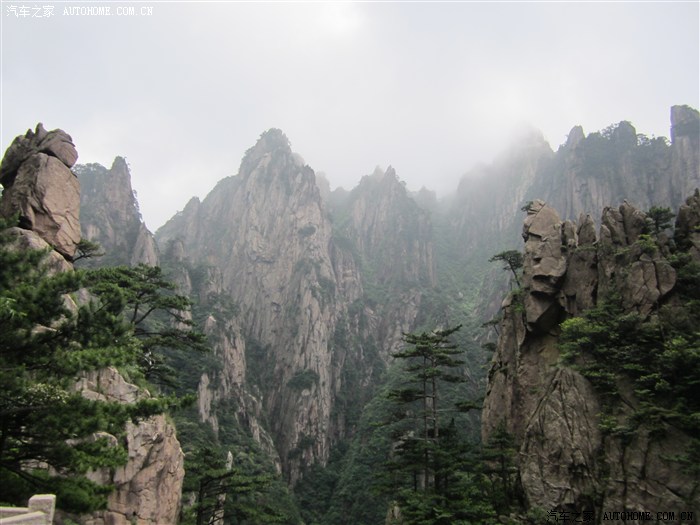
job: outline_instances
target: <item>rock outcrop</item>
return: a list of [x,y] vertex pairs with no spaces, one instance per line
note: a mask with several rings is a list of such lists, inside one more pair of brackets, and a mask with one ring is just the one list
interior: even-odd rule
[[7,150],[0,166],[0,183],[4,187],[0,203],[0,214],[7,218],[19,214],[20,227],[34,231],[65,258],[71,262],[81,237],[79,217],[80,184],[70,169],[77,159],[77,152],[69,135],[61,130],[46,131],[42,124],[38,124],[35,131],[28,130],[24,136],[18,136]]
[[[513,146],[491,165],[477,167],[465,176],[452,203],[449,216],[451,236],[456,242],[450,256],[466,266],[476,267],[495,253],[512,248],[517,242],[519,208],[531,201],[541,199],[557,210],[563,221],[575,221],[583,214],[590,214],[597,222],[608,203],[627,201],[639,210],[648,210],[655,205],[677,209],[700,183],[700,116],[696,110],[687,106],[672,106],[671,111],[671,142],[662,137],[650,138],[638,134],[631,123],[624,121],[598,132],[586,134],[580,126],[573,126],[566,142],[555,153],[540,135],[533,134]],[[479,301],[488,318],[498,307],[505,285],[502,275],[495,270],[479,292]],[[469,295],[469,288],[462,293]]]
[[[592,384],[577,371],[560,363],[558,341],[560,322],[568,317],[579,315],[597,304],[613,290],[620,295],[623,310],[647,317],[656,314],[660,305],[676,301],[676,272],[665,256],[663,234],[659,235],[658,244],[650,246],[645,215],[626,202],[616,209],[604,208],[598,237],[591,216],[582,216],[577,223],[561,220],[555,209],[537,200],[529,208],[523,231],[525,243],[523,290],[505,301],[500,336],[489,374],[489,380],[482,418],[482,434],[485,441],[502,422],[514,437],[518,451],[516,461],[527,505],[544,509],[587,510],[624,509],[644,510],[700,508],[700,497],[693,479],[683,469],[681,464],[665,459],[683,450],[689,439],[683,432],[669,425],[661,438],[643,424],[628,442],[601,431],[602,400]],[[697,239],[696,225],[700,222],[700,193],[696,192],[679,211],[676,229],[677,244],[686,244],[697,261],[700,254],[692,251]],[[636,404],[634,394],[628,392],[621,410],[626,415]],[[630,388],[621,383],[620,390],[626,393]]]
[[[83,238],[100,243],[104,255],[93,262],[102,266],[111,265],[135,265],[139,264],[158,265],[159,255],[155,239],[142,220],[136,196],[131,184],[131,176],[126,159],[117,156],[109,170],[98,164],[76,165],[74,171],[77,175],[81,185],[80,203],[81,207],[81,225]],[[87,260],[84,264],[91,265],[93,261]]]
[[351,252],[363,269],[361,273],[365,302],[370,307],[366,313],[374,325],[372,334],[368,336],[376,341],[383,360],[388,363],[390,353],[399,350],[402,344],[402,334],[412,330],[423,306],[423,292],[436,286],[437,282],[433,245],[433,228],[430,213],[419,206],[399,179],[394,169],[390,166],[384,171],[378,168],[370,175],[363,177],[357,187],[336,201],[332,211],[335,217],[348,217],[342,224],[334,224],[333,235],[337,242],[351,247]]
[[[88,477],[98,483],[112,483],[116,488],[108,497],[107,509],[81,518],[83,525],[147,525],[174,524],[178,521],[184,470],[184,456],[172,425],[166,419],[164,415],[155,415],[136,423],[128,422],[125,431],[125,438],[128,454],[128,463],[112,472],[98,471],[89,473]],[[125,381],[116,369],[110,367],[85,375],[75,387],[87,398],[124,403],[132,403],[149,396],[147,392]]]

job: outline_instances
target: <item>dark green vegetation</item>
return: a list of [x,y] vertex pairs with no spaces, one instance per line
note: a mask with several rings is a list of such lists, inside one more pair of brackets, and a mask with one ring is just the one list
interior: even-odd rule
[[395,358],[403,360],[405,376],[401,386],[388,391],[387,397],[394,405],[389,423],[392,446],[389,459],[383,466],[381,487],[393,506],[397,505],[403,520],[416,525],[483,523],[495,514],[489,504],[486,486],[474,449],[459,433],[455,424],[455,415],[460,411],[457,402],[451,405],[442,403],[442,391],[446,385],[464,382],[465,378],[458,373],[463,361],[456,358],[464,352],[450,342],[450,336],[460,329],[459,326],[429,333],[405,334],[406,349],[394,354]]
[[[196,408],[192,407],[178,411],[173,416],[178,432],[178,438],[185,453],[185,478],[183,487],[184,503],[180,523],[184,525],[198,525],[202,523],[233,523],[239,525],[254,525],[262,523],[295,525],[301,523],[296,504],[292,498],[286,485],[277,473],[268,453],[263,450],[236,418],[236,407],[232,401],[220,401],[216,408],[219,414],[217,434],[207,423],[202,423]],[[227,457],[230,452],[233,458],[231,469],[226,468]],[[221,515],[226,516],[226,521],[221,521]],[[187,504],[188,498],[193,504]]]
[[[185,454],[185,477],[183,487],[182,525],[217,524],[256,525],[261,523],[294,525],[301,524],[298,508],[286,484],[277,472],[269,451],[265,450],[252,436],[250,430],[239,418],[241,399],[217,399],[212,402],[212,413],[217,414],[217,431],[207,422],[202,422],[198,408],[190,405],[172,413],[179,441]],[[217,390],[222,371],[221,358],[213,353],[192,352],[173,346],[163,352],[167,369],[175,372],[175,380],[169,388],[181,396],[194,396],[204,372],[211,380],[211,389]],[[204,297],[194,294],[191,305],[192,323],[196,326],[203,326],[210,315],[224,325],[238,316],[241,310],[229,295],[209,293]],[[247,374],[251,382],[257,386],[269,380],[265,373],[269,368],[265,348],[250,340],[246,346]],[[206,283],[211,269],[205,266],[185,268],[195,290]],[[293,379],[293,388],[304,389],[319,379],[308,371],[300,371]],[[173,274],[179,269],[165,262],[164,272]],[[226,466],[229,452],[233,459],[230,471]]]
[[491,441],[484,446],[480,445],[474,407],[481,407],[481,400],[475,399],[481,391],[468,377],[469,371],[462,361],[471,354],[461,332],[451,329],[405,335],[405,345],[384,377],[384,383],[374,398],[363,408],[354,438],[336,448],[327,467],[313,466],[294,490],[306,525],[384,524],[389,509],[398,509],[406,524],[480,524],[497,523],[496,516],[520,509],[512,440],[504,430],[496,433]]
[[518,288],[521,286],[518,272],[523,268],[523,256],[521,252],[516,250],[508,250],[499,253],[493,256],[489,260],[489,262],[503,262],[504,264],[503,269],[511,272]]
[[[157,356],[160,346],[141,331],[158,312],[169,309],[174,302],[185,308],[189,301],[171,294],[162,281],[151,281],[139,271],[124,270],[118,281],[111,273],[100,271],[73,271],[57,273],[48,270],[46,252],[12,249],[7,220],[0,222],[0,382],[0,493],[4,502],[23,503],[32,492],[56,492],[58,507],[79,513],[103,507],[111,487],[99,487],[83,476],[90,469],[113,468],[126,462],[126,451],[122,441],[126,421],[147,417],[180,404],[181,400],[170,397],[144,399],[130,405],[113,402],[86,399],[74,387],[81,374],[107,366],[118,366],[132,381],[144,382],[149,372],[143,363]],[[177,338],[197,338],[196,334],[186,327],[169,334]],[[118,438],[114,442],[104,432]],[[85,289],[92,294],[86,300]],[[142,295],[145,286],[150,293]]]

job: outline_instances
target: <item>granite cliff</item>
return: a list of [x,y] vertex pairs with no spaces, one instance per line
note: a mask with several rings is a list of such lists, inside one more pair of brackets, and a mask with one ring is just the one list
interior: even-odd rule
[[[322,481],[333,450],[343,450],[352,438],[365,439],[370,430],[360,428],[360,416],[393,362],[389,354],[401,348],[401,333],[464,322],[462,344],[475,347],[482,336],[478,326],[498,309],[508,276],[486,261],[498,251],[517,247],[519,209],[526,208],[524,290],[504,303],[498,345],[491,368],[483,418],[483,436],[487,438],[502,420],[517,441],[520,482],[530,507],[590,508],[617,505],[649,507],[697,499],[691,481],[677,468],[662,465],[659,459],[683,448],[688,433],[670,426],[660,441],[644,426],[630,444],[601,431],[602,400],[591,382],[573,366],[562,366],[559,357],[559,323],[594,309],[608,293],[617,292],[626,310],[653,319],[660,307],[680,302],[677,270],[669,258],[673,243],[684,244],[697,260],[697,196],[689,200],[678,212],[675,242],[663,232],[651,243],[645,211],[655,205],[677,208],[700,184],[698,112],[683,105],[671,109],[671,141],[640,136],[627,121],[588,135],[574,126],[566,143],[554,152],[538,132],[530,132],[491,165],[477,167],[449,201],[438,202],[427,192],[410,195],[391,166],[364,177],[353,191],[331,190],[326,179],[307,166],[280,130],[269,130],[246,152],[236,176],[225,178],[202,200],[194,198],[156,233],[157,247],[140,217],[126,162],[118,157],[109,170],[99,165],[75,166],[82,188],[82,236],[98,241],[107,254],[99,264],[159,263],[195,305],[191,317],[209,337],[212,355],[184,364],[185,387],[198,394],[191,420],[183,420],[183,436],[207,426],[220,446],[235,451],[241,431],[252,439],[292,487],[313,473]],[[114,496],[109,519],[127,519],[126,509],[136,506],[144,524],[155,519],[148,494],[157,493],[160,482],[146,483],[138,476],[144,465],[119,473],[122,492]],[[22,149],[12,159],[42,155],[68,169],[70,137],[38,129],[20,140]],[[75,253],[77,214],[70,227],[47,225],[46,231],[73,230],[73,236],[51,234],[61,264],[69,264]],[[134,429],[134,463],[160,447],[155,435],[172,436],[171,431],[154,427],[153,432]],[[349,478],[368,475],[363,465],[353,472],[353,457],[348,457],[339,491],[368,482]],[[466,373],[474,390],[482,383],[481,356],[473,352]],[[181,456],[165,454],[151,470],[181,472]],[[25,225],[38,223],[36,210],[7,204],[9,210],[19,210]],[[3,163],[2,179],[7,189],[23,180]],[[607,207],[626,198],[620,208]]]
[[[662,137],[650,138],[639,134],[629,122],[624,121],[597,132],[586,135],[580,126],[573,126],[566,142],[554,152],[539,132],[532,131],[524,135],[491,164],[475,168],[465,176],[459,186],[444,220],[452,238],[457,240],[446,253],[449,257],[460,261],[470,272],[461,282],[470,282],[483,271],[483,261],[495,253],[517,246],[518,240],[520,209],[530,201],[541,199],[557,211],[564,220],[577,220],[581,213],[589,214],[597,221],[606,206],[625,200],[640,210],[647,210],[654,206],[678,208],[700,183],[700,116],[697,110],[686,106],[673,106],[670,111],[671,142]],[[478,306],[489,317],[497,311],[506,283],[504,276],[495,269],[470,287],[462,290],[465,296],[478,289],[481,297]]]
[[[241,385],[248,380],[251,394],[264,408],[281,466],[290,482],[297,480],[303,464],[326,461],[336,432],[332,411],[336,395],[342,387],[342,371],[348,349],[331,350],[334,334],[347,316],[347,302],[337,300],[342,296],[350,302],[361,295],[361,286],[352,257],[332,243],[330,220],[321,199],[313,171],[290,149],[287,138],[278,130],[270,130],[245,154],[238,176],[222,180],[203,202],[192,199],[185,209],[157,232],[157,240],[165,252],[172,243],[182,243],[184,257],[189,266],[207,272],[206,282],[215,282],[216,292],[227,294],[237,305],[235,319],[222,319],[217,326],[209,320],[210,330],[221,333],[227,323],[234,323],[229,331],[234,338],[218,337],[216,345],[218,354],[232,356],[236,368],[223,373],[236,375],[229,384]],[[210,413],[201,394],[202,414]],[[221,386],[217,395],[227,395],[227,387]],[[207,389],[200,384],[200,394]],[[203,375],[202,383],[210,379]]]

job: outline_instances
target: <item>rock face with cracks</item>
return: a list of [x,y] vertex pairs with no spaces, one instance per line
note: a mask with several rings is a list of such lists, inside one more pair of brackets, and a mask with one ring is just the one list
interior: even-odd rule
[[34,231],[66,259],[71,261],[81,237],[79,218],[80,184],[70,169],[77,159],[77,152],[69,135],[61,130],[46,131],[42,124],[38,124],[35,131],[28,130],[24,136],[17,137],[7,150],[0,166],[0,183],[4,187],[0,204],[0,213],[4,218],[18,214],[21,228]]
[[[626,202],[617,208],[606,207],[603,211],[599,236],[590,216],[581,216],[577,222],[562,221],[556,211],[539,200],[530,204],[523,231],[525,242],[523,290],[505,301],[499,341],[492,361],[482,417],[482,436],[485,441],[502,422],[514,437],[518,452],[516,459],[521,484],[528,506],[544,509],[593,510],[596,516],[604,509],[625,509],[644,510],[700,508],[700,496],[696,482],[677,463],[666,459],[684,450],[689,438],[681,431],[669,426],[663,438],[655,437],[642,425],[629,443],[600,431],[601,400],[589,381],[574,369],[559,364],[558,335],[560,321],[590,309],[613,288],[619,294],[625,310],[645,316],[651,315],[661,302],[674,300],[677,273],[666,258],[663,235],[659,237],[660,249],[644,250],[645,215]],[[697,189],[678,213],[675,240],[699,262],[697,226],[700,222],[700,194]],[[630,410],[634,403],[631,393],[627,400]]]
[[[214,410],[218,399],[234,399],[239,409],[236,418],[268,452],[274,444],[273,458],[290,484],[295,484],[309,465],[327,463],[332,445],[351,432],[342,402],[360,403],[370,393],[377,367],[373,366],[399,344],[402,331],[411,331],[421,302],[418,290],[405,291],[400,303],[389,313],[367,299],[360,267],[366,253],[377,258],[369,261],[379,282],[388,285],[392,267],[400,266],[403,279],[430,285],[434,279],[429,218],[416,207],[392,170],[378,174],[351,194],[344,210],[349,218],[342,231],[331,216],[328,191],[323,198],[318,177],[291,148],[286,136],[278,129],[265,131],[255,145],[246,152],[237,175],[222,180],[204,200],[194,199],[155,234],[165,259],[194,270],[179,280],[182,290],[206,304],[208,296],[224,295],[236,301],[240,311],[225,318],[206,319],[204,329],[224,366],[220,372],[203,374],[199,390],[200,417],[216,428],[218,418]],[[421,236],[409,238],[417,214]],[[259,422],[267,419],[266,429]]]
[[[153,525],[178,523],[182,485],[184,477],[184,456],[172,425],[166,419],[164,415],[156,415],[135,423],[127,422],[125,438],[128,452],[128,463],[112,472],[106,471],[92,471],[87,476],[97,483],[112,483],[116,488],[108,497],[107,509],[81,518],[84,525]],[[132,403],[144,397],[148,397],[148,393],[125,381],[116,369],[110,367],[84,375],[75,387],[87,398],[128,403]]]

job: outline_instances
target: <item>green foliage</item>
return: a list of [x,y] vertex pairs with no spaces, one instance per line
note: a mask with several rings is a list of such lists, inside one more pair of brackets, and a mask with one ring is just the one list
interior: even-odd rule
[[672,220],[675,215],[671,210],[672,209],[666,207],[652,206],[646,213],[647,217],[647,221],[653,234],[656,236],[660,233],[670,228],[672,224]]
[[81,259],[84,259],[96,257],[100,257],[104,255],[104,253],[99,243],[88,240],[83,238],[79,242],[76,248],[76,255],[73,259],[74,263]]
[[640,234],[638,238],[634,243],[640,248],[642,252],[648,255],[652,255],[656,252],[658,248],[655,239],[649,234]]
[[503,270],[510,270],[518,287],[521,286],[518,274],[518,272],[523,266],[523,256],[521,252],[517,250],[507,250],[494,255],[489,260],[489,262],[494,262],[499,261],[504,263]]
[[389,460],[385,462],[382,476],[383,492],[400,506],[403,518],[410,524],[443,524],[483,522],[494,515],[487,501],[483,476],[473,474],[479,458],[456,429],[454,416],[458,412],[457,407],[448,408],[440,404],[441,390],[448,385],[464,382],[463,376],[457,372],[464,361],[454,358],[463,352],[450,342],[450,336],[460,329],[462,325],[430,333],[404,334],[405,349],[394,354],[395,358],[405,361],[406,376],[401,387],[388,390],[387,397],[396,404],[391,418],[393,449]]
[[306,369],[304,370],[298,370],[287,383],[287,386],[293,390],[303,391],[304,390],[310,390],[313,386],[318,384],[319,379],[318,374],[315,370]]
[[271,503],[267,493],[274,479],[273,475],[262,470],[244,456],[232,458],[231,465],[227,465],[221,447],[204,446],[190,453],[187,458],[189,477],[185,489],[196,493],[196,503],[185,511],[181,522],[183,525],[194,524],[198,525],[224,523],[224,516],[227,522],[240,524],[277,523],[297,523],[280,512]]
[[[0,221],[0,381],[3,386],[0,401],[0,493],[11,494],[12,503],[22,503],[27,491],[37,489],[56,492],[58,507],[82,513],[103,506],[110,487],[98,487],[84,476],[89,469],[114,468],[126,462],[126,452],[120,440],[115,443],[93,437],[100,431],[120,437],[127,421],[148,417],[180,403],[173,399],[146,399],[130,405],[87,399],[75,391],[74,385],[81,373],[109,365],[131,367],[136,371],[146,348],[145,339],[136,333],[135,324],[124,317],[130,298],[138,296],[139,283],[131,281],[110,282],[101,272],[75,271],[51,274],[45,266],[45,252],[16,250],[11,245],[12,239],[7,230],[8,221]],[[90,302],[73,303],[72,299],[85,287],[93,294]],[[154,291],[149,304],[159,306],[158,292]]]
[[519,486],[519,476],[514,461],[517,452],[512,435],[507,432],[504,421],[500,422],[489,438],[488,442],[483,446],[481,455],[483,472],[488,481],[489,487],[486,492],[489,501],[493,508],[500,514],[504,514],[513,509],[518,507],[520,495]]
[[125,315],[132,332],[137,339],[140,350],[138,354],[139,364],[147,380],[173,389],[177,385],[176,372],[168,362],[168,354],[176,354],[184,352],[208,352],[204,335],[199,331],[192,328],[193,324],[188,315],[192,304],[188,298],[174,293],[175,285],[164,278],[161,268],[141,264],[135,267],[118,266],[97,269],[87,274],[87,282],[91,287],[92,293],[99,298],[104,305]]
[[[244,525],[256,525],[260,523],[299,525],[300,521],[295,504],[285,484],[276,473],[267,453],[261,450],[258,444],[252,439],[235,418],[235,408],[228,400],[219,407],[219,432],[216,436],[209,425],[201,425],[196,407],[189,407],[174,414],[178,432],[178,438],[185,452],[185,478],[182,493],[194,497],[194,505],[183,508],[180,525],[208,524],[214,512],[223,510],[226,522]],[[226,470],[226,457],[230,450],[233,456],[232,469]],[[225,496],[225,503],[220,503],[219,496]],[[210,523],[224,523],[219,520]]]

